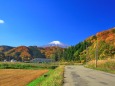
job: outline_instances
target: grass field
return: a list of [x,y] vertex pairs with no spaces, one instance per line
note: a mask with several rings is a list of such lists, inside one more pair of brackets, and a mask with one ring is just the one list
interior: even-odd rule
[[0,69],[0,86],[25,86],[30,82],[42,75],[47,72],[49,71],[47,70],[31,70],[17,69]]
[[0,69],[55,69],[56,68],[58,64],[46,63],[29,63],[15,62],[14,63],[8,62],[0,62]]

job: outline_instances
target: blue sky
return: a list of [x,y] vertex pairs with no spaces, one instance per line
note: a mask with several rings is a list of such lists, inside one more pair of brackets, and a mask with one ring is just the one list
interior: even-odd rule
[[35,45],[39,46],[44,45],[52,41],[57,40],[69,45],[74,45],[90,36],[95,34],[98,32],[109,29],[110,28],[115,27],[115,0],[0,0],[0,45],[4,45],[17,46],[24,45],[28,46],[31,45]]

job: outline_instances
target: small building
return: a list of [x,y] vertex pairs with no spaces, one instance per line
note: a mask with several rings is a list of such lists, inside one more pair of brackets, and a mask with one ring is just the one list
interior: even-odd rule
[[29,62],[41,63],[45,63],[46,61],[46,63],[50,62],[54,62],[54,60],[45,58],[35,58],[33,59]]
[[18,61],[13,59],[9,62],[16,62]]
[[4,61],[5,62],[7,62],[6,58]]

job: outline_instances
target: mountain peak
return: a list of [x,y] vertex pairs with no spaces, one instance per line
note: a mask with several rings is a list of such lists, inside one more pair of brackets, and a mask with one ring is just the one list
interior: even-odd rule
[[58,45],[63,44],[59,41],[53,41],[48,44],[53,44]]
[[59,41],[53,41],[49,43],[48,44],[43,46],[44,47],[48,47],[57,46],[63,48],[67,48],[69,46],[65,44],[64,44]]

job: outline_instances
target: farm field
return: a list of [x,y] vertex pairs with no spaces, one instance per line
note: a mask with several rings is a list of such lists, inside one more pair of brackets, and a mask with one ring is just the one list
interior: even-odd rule
[[0,69],[0,86],[25,86],[26,85],[30,82],[42,75],[47,72],[49,71],[47,70],[31,70],[17,69]]

